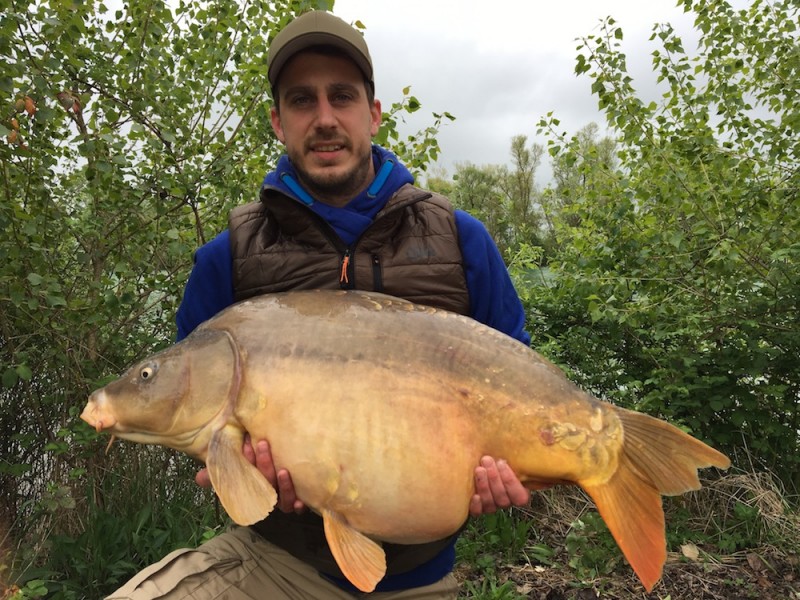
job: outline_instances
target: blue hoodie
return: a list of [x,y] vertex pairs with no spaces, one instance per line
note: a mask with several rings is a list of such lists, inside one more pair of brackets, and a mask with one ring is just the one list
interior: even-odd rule
[[[531,340],[524,328],[525,316],[523,308],[498,249],[482,223],[465,212],[456,209],[455,218],[471,307],[471,317],[529,345]],[[334,207],[317,201],[298,183],[296,173],[287,156],[280,159],[275,170],[267,174],[263,183],[307,205],[331,225],[347,247],[353,245],[393,194],[406,183],[413,183],[413,177],[391,152],[373,144],[372,150],[376,176],[371,186],[343,207]],[[233,303],[232,268],[229,234],[226,230],[196,251],[194,258],[194,266],[186,286],[183,299],[177,313],[178,340],[183,339],[200,324]],[[452,571],[455,561],[455,541],[432,560],[409,572],[384,578],[377,586],[376,591],[387,591],[412,588],[432,584]],[[348,581],[335,580],[342,588],[357,591]]]
[[[455,216],[471,307],[471,317],[511,336],[529,346],[530,339],[524,328],[525,317],[524,311],[496,245],[481,222],[465,212],[456,209]],[[276,168],[265,177],[263,183],[299,200],[298,191],[305,197],[305,203],[331,224],[346,245],[351,245],[371,222],[373,217],[402,185],[413,181],[412,176],[393,154],[377,146],[373,146],[373,157],[376,167],[376,182],[386,171],[389,162],[392,166],[386,179],[372,195],[373,185],[343,208],[337,208],[315,201],[296,183],[297,179],[289,158],[283,155]],[[232,268],[229,234],[227,229],[196,251],[194,258],[194,266],[186,286],[183,299],[177,313],[178,340],[183,339],[200,324],[233,303]],[[295,192],[286,184],[290,179],[295,187]]]

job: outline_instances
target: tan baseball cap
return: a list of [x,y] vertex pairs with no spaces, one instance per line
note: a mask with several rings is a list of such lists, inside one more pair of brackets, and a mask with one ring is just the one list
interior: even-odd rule
[[268,77],[270,84],[274,88],[281,70],[293,55],[312,46],[324,45],[333,46],[340,49],[350,57],[363,73],[374,89],[373,67],[367,44],[362,34],[343,20],[326,11],[310,11],[296,18],[287,25],[276,35],[268,51]]

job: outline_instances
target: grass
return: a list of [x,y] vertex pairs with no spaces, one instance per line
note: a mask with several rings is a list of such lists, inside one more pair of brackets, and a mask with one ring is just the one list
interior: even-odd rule
[[[704,489],[664,501],[667,522],[668,560],[662,580],[649,596],[633,574],[587,496],[578,487],[559,487],[534,494],[529,506],[472,519],[457,545],[458,563],[456,574],[461,583],[461,597],[477,600],[517,600],[523,598],[544,598],[548,600],[625,599],[663,600],[685,598],[696,600],[763,599],[800,600],[800,513],[798,499],[787,494],[770,474],[739,472],[706,482]],[[0,584],[0,600],[39,598],[74,600],[103,597],[142,568],[181,546],[195,546],[214,535],[225,520],[208,493],[199,490],[192,481],[195,464],[155,450],[134,456],[120,454],[114,459],[129,466],[109,465],[98,471],[88,489],[54,485],[43,497],[32,502],[23,522],[17,523],[15,542],[7,532],[0,531]]]
[[472,521],[457,545],[459,564],[456,573],[462,583],[462,597],[478,600],[501,600],[527,597],[555,600],[578,598],[630,599],[634,598],[666,600],[670,598],[718,599],[774,598],[800,600],[800,508],[797,497],[791,497],[769,473],[733,473],[705,483],[704,489],[664,500],[667,525],[668,559],[663,578],[650,595],[645,593],[589,499],[578,487],[561,487],[534,494],[531,505]]
[[89,479],[88,486],[50,485],[47,493],[29,503],[12,528],[17,534],[16,545],[8,539],[6,557],[0,564],[0,571],[6,571],[6,585],[0,578],[0,599],[50,598],[60,600],[78,600],[103,597],[121,585],[140,569],[178,548],[197,545],[216,532],[224,520],[213,499],[213,493],[199,488],[192,482],[196,466],[189,458],[155,447],[137,447],[120,445],[115,455],[100,465]]

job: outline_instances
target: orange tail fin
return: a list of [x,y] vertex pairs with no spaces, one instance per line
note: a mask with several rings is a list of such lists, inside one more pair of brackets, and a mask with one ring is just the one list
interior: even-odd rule
[[602,484],[583,486],[595,502],[600,513],[629,563],[649,593],[660,577],[666,557],[665,523],[660,496],[678,494],[701,488],[696,469],[711,466],[726,468],[731,464],[727,457],[664,421],[639,413],[618,409],[624,432],[624,443],[617,470],[609,480]]

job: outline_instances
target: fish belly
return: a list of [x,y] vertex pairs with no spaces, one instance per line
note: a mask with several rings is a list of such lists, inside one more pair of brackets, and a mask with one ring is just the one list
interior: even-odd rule
[[253,438],[269,440],[276,465],[289,471],[300,499],[317,511],[328,509],[340,514],[350,526],[374,538],[395,543],[421,543],[442,538],[456,531],[467,518],[469,501],[473,490],[473,472],[481,453],[482,440],[475,422],[458,402],[443,399],[420,379],[401,377],[389,372],[380,373],[362,364],[363,376],[350,378],[346,386],[339,385],[330,368],[319,366],[301,377],[288,375],[290,367],[274,370],[259,392],[259,408],[243,415],[242,422]]

